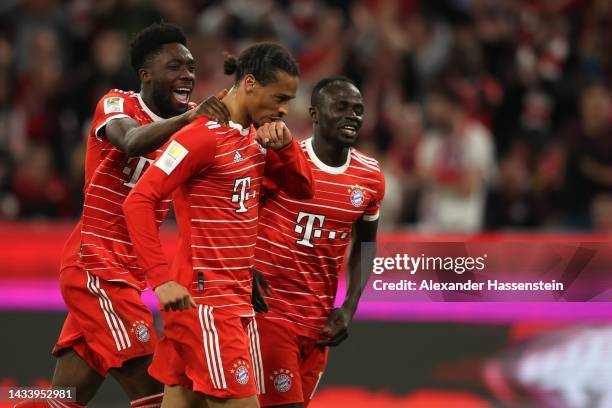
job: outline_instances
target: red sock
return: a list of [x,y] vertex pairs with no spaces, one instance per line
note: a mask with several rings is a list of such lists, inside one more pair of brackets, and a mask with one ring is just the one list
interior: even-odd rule
[[17,404],[12,408],[84,408],[87,406],[77,404],[72,402],[49,399],[51,400],[39,401],[28,401]]
[[162,403],[163,393],[153,395],[141,398],[130,402],[131,408],[160,408]]

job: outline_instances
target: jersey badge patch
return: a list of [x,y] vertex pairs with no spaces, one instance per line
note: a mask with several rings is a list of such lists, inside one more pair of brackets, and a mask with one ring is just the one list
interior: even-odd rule
[[150,331],[145,321],[137,321],[132,324],[132,331],[134,334],[137,340],[143,343],[149,342],[151,337],[150,335]]
[[282,393],[286,392],[290,390],[292,386],[292,379],[293,375],[290,370],[284,369],[275,370],[270,378],[272,380],[275,387],[277,391]]
[[170,175],[175,168],[179,165],[181,161],[185,158],[189,151],[183,146],[179,143],[175,141],[172,141],[163,153],[154,164],[168,175]]
[[350,201],[353,206],[359,208],[364,203],[365,199],[365,194],[363,190],[360,186],[356,185],[348,189]]
[[244,385],[248,383],[249,379],[249,375],[248,362],[244,360],[239,360],[234,363],[230,372],[234,374],[235,379],[239,384]]
[[123,112],[124,99],[120,97],[109,97],[104,100],[104,113],[107,114],[112,113]]

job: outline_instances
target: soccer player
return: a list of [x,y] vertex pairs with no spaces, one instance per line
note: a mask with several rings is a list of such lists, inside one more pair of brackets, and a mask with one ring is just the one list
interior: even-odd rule
[[[264,178],[294,199],[305,199],[313,196],[312,174],[301,148],[281,120],[288,112],[289,101],[295,97],[299,81],[297,64],[287,51],[274,43],[259,43],[246,48],[238,58],[228,57],[225,62],[225,74],[235,74],[235,84],[223,100],[232,115],[228,127],[202,117],[176,133],[165,150],[136,185],[123,205],[127,223],[141,265],[161,304],[165,335],[158,344],[148,373],[165,384],[163,407],[216,406],[249,408],[258,406],[256,393],[262,378],[257,334],[251,302],[252,262],[256,240],[260,189]],[[171,268],[162,254],[154,209],[173,192],[175,208],[180,234],[180,247]]]
[[[310,114],[313,125],[313,137],[302,142],[317,186],[314,197],[307,200],[295,200],[272,184],[264,183],[265,194],[260,205],[259,232],[255,253],[255,267],[267,280],[274,293],[274,297],[266,297],[270,311],[264,315],[258,313],[256,321],[259,329],[265,381],[260,397],[261,406],[303,407],[307,406],[324,371],[327,357],[327,346],[337,346],[348,336],[348,327],[356,310],[362,290],[371,270],[367,262],[362,266],[362,244],[376,241],[379,212],[385,189],[384,176],[377,161],[353,148],[363,121],[364,106],[360,91],[348,78],[331,76],[320,81],[312,90]],[[348,288],[342,307],[332,309],[336,293],[338,278],[351,238],[352,243],[347,264]]]
[[[178,27],[167,24],[154,24],[138,34],[131,44],[132,65],[141,80],[141,93],[112,90],[101,98],[96,108],[87,146],[83,211],[81,219],[71,235],[64,249],[60,278],[61,291],[69,311],[53,353],[58,359],[52,382],[53,386],[76,387],[76,404],[56,402],[49,406],[83,406],[91,400],[109,372],[118,381],[130,399],[132,407],[155,407],[160,405],[163,386],[148,375],[147,370],[156,342],[151,313],[140,299],[140,292],[146,288],[142,269],[138,266],[127,229],[121,205],[135,183],[156,156],[156,152],[173,133],[203,114],[225,119],[230,115],[221,102],[212,97],[193,110],[188,98],[194,85],[194,60],[186,45],[186,38]],[[164,201],[155,210],[155,220],[161,222],[170,204]],[[26,401],[18,407],[40,406]]]

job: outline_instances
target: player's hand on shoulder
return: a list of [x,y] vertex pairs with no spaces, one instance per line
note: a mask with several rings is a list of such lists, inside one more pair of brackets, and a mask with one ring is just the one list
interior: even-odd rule
[[185,113],[187,116],[189,123],[202,116],[205,116],[220,123],[225,124],[229,123],[230,117],[230,113],[226,105],[221,101],[228,91],[225,88],[216,95],[210,96],[195,108]]
[[262,125],[258,128],[254,139],[264,147],[276,151],[281,149],[291,142],[292,138],[292,134],[283,121],[275,121],[273,122],[269,122]]
[[159,300],[165,311],[180,311],[198,307],[186,288],[174,281],[169,281],[156,287],[154,290]]
[[322,330],[321,335],[322,339],[318,341],[318,344],[322,346],[328,346],[335,347],[342,343],[348,336],[348,327],[352,319],[352,315],[350,311],[343,307],[334,309],[328,318],[324,327]]

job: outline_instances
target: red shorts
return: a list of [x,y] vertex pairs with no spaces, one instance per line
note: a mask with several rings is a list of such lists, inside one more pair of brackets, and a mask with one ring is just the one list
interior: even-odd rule
[[263,375],[259,369],[261,360],[258,350],[259,341],[254,317],[241,317],[207,305],[198,305],[198,308],[173,312],[162,312],[164,324],[164,336],[158,343],[149,372],[154,378],[167,385],[178,385],[191,390],[215,397],[236,399],[252,396],[258,394],[258,385]]
[[53,355],[58,356],[66,349],[71,348],[102,376],[106,377],[110,368],[121,367],[126,360],[153,354],[157,341],[151,312],[141,301],[140,292],[131,286],[115,282],[105,281],[77,267],[70,267],[63,270],[60,275],[60,288],[69,312],[57,342],[53,350]]
[[298,335],[288,326],[271,319],[266,319],[265,315],[258,314],[256,319],[261,340],[261,349],[263,361],[263,369],[265,377],[265,386],[259,396],[261,406],[265,407],[297,403],[302,403],[307,406],[314,394],[326,366],[328,350],[317,345],[318,340]]

